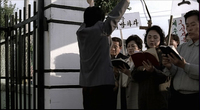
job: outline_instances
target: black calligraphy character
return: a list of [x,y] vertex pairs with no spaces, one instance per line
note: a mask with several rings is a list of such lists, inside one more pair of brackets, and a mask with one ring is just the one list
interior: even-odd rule
[[133,25],[134,25],[138,26],[138,22],[136,18],[133,23]]
[[129,19],[127,22],[127,26],[130,26],[131,28],[132,24],[130,20]]
[[119,25],[123,28],[124,28],[126,24],[124,23],[124,19],[126,18],[122,17],[122,21]]

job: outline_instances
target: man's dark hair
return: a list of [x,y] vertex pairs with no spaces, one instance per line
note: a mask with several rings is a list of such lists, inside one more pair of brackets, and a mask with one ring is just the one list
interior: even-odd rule
[[136,45],[137,43],[138,48],[142,50],[142,48],[143,44],[142,46],[143,42],[142,39],[137,35],[131,35],[131,37],[130,35],[126,41],[126,49],[127,47],[129,42],[134,41],[135,41]]
[[103,21],[105,18],[105,14],[101,8],[93,6],[94,7],[90,7],[86,8],[86,10],[84,12],[84,22],[86,25],[86,27],[90,27],[94,25],[95,23],[99,21]]
[[184,15],[185,21],[186,21],[188,17],[195,16],[197,16],[199,22],[199,11],[197,10],[192,10],[188,12]]
[[149,31],[154,30],[160,35],[160,44],[158,45],[165,45],[165,35],[163,31],[159,26],[155,25],[151,27],[146,30],[145,38],[144,39],[145,46],[148,50],[149,46],[147,44],[147,36],[149,32]]
[[112,41],[117,42],[119,42],[119,46],[122,47],[122,40],[120,38],[116,37],[112,37]]

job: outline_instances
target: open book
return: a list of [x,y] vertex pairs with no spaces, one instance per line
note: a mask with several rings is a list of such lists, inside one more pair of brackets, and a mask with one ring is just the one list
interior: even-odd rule
[[168,53],[171,57],[173,56],[169,54],[172,53],[179,59],[182,60],[181,56],[180,56],[175,47],[171,45],[169,46],[162,45],[159,47],[162,52],[162,53],[167,55]]
[[[111,60],[113,66],[117,68],[119,68],[122,67],[123,68],[125,66],[127,69],[130,69],[130,67],[125,60],[123,60],[122,58],[113,59]],[[123,65],[125,65],[123,66]]]
[[154,48],[149,48],[151,49],[147,49],[146,51],[135,53],[132,55],[131,56],[132,59],[134,63],[135,67],[143,66],[142,62],[144,61],[149,62],[146,60],[149,60],[153,66],[159,66],[160,64],[159,65],[159,60],[156,49]]

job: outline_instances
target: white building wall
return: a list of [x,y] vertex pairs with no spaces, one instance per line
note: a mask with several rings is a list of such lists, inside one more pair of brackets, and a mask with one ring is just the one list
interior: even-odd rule
[[76,7],[85,8],[89,6],[85,0],[45,0],[45,7],[47,8],[45,11],[45,17],[47,17],[48,23],[48,31],[45,32],[45,109],[83,109],[82,98],[82,88],[78,87],[79,83],[79,72],[67,71],[72,69],[75,70],[80,70],[79,56],[79,52],[76,33],[77,29],[81,26],[75,23],[82,23],[83,19],[83,11],[74,9],[65,9],[57,7],[50,7],[55,4],[61,6],[67,6],[68,8],[72,7],[72,8]]

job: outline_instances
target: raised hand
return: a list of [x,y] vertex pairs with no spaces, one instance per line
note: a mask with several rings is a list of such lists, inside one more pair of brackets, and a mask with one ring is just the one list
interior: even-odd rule
[[94,6],[94,0],[87,0],[87,2],[90,6],[90,7]]

